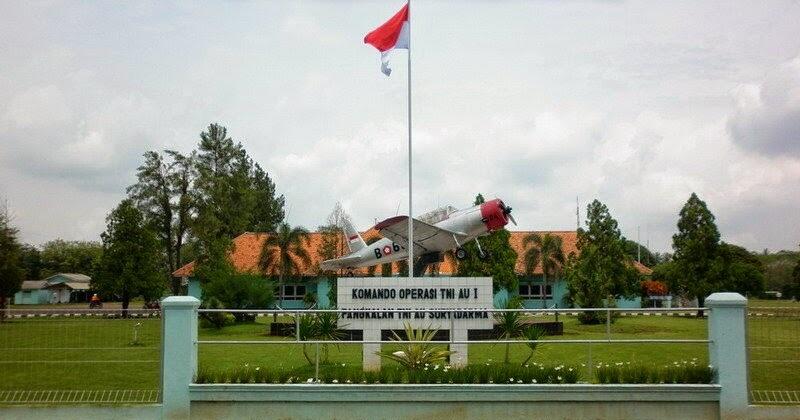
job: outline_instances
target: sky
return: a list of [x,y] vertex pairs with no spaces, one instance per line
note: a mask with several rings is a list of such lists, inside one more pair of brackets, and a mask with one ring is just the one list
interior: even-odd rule
[[[800,25],[800,1],[646,1],[413,1],[411,13],[414,207],[416,215],[440,205],[469,206],[477,193],[505,200],[523,230],[567,230],[576,228],[576,197],[584,217],[586,204],[596,198],[606,204],[626,237],[646,243],[655,251],[670,251],[679,209],[695,191],[715,215],[723,240],[755,250],[796,249],[800,240]],[[261,1],[201,2],[5,1],[0,14],[0,188],[24,242],[39,244],[52,239],[97,240],[105,227],[105,216],[125,195],[146,150],[171,149],[190,152],[209,123],[220,122],[272,176],[287,202],[288,222],[315,229],[339,200],[360,229],[368,229],[375,221],[407,211],[406,51],[393,53],[391,78],[380,73],[379,52],[362,42],[365,34],[397,12],[402,1]]]

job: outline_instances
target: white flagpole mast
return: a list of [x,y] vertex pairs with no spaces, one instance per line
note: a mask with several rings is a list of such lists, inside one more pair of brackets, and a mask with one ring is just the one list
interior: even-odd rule
[[408,66],[407,73],[407,83],[408,125],[408,200],[409,207],[408,214],[408,276],[411,280],[414,276],[413,243],[413,225],[412,186],[412,130],[411,73],[411,5],[411,0],[408,0],[408,35],[409,39],[408,46],[407,62]]

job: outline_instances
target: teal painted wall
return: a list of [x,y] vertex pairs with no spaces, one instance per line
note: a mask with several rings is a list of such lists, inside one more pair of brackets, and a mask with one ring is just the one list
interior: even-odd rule
[[321,279],[317,284],[316,288],[318,307],[321,308],[330,308],[330,302],[328,298],[328,294],[331,288],[331,284],[328,279]]
[[200,281],[194,278],[189,278],[188,280],[187,295],[197,298],[198,300],[202,299],[202,288],[200,284]]
[[22,291],[17,292],[14,296],[14,304],[20,305],[31,304],[49,304],[52,293],[51,291],[41,289],[40,290]]

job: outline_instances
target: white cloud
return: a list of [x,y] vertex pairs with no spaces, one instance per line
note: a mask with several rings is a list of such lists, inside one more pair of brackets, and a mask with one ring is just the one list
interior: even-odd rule
[[764,154],[800,157],[800,55],[768,73],[764,81],[759,84],[746,84],[739,86],[735,93],[736,109],[729,122],[729,127],[734,139],[744,147]]
[[[748,2],[738,4],[703,2],[680,7],[635,1],[618,4],[603,2],[470,3],[470,8],[425,1],[415,7],[414,93],[415,209],[420,212],[440,204],[468,205],[476,193],[501,197],[512,205],[522,229],[569,229],[575,226],[575,196],[583,207],[594,197],[608,204],[627,236],[634,237],[637,224],[656,250],[668,250],[678,211],[691,192],[698,192],[717,216],[724,238],[755,249],[794,247],[800,237],[799,142],[786,135],[799,119],[797,61],[785,62],[800,51],[796,28],[800,5],[791,2],[779,8]],[[39,242],[56,237],[96,239],[107,211],[122,197],[146,149],[167,147],[187,151],[196,145],[198,133],[211,122],[222,122],[275,179],[279,192],[286,193],[290,222],[313,228],[321,223],[337,199],[343,203],[361,228],[406,208],[405,67],[399,64],[390,79],[379,73],[378,53],[361,42],[364,34],[393,12],[385,2],[254,3],[128,6],[55,2],[46,7],[15,2],[0,19],[0,188],[10,198],[25,240]]]

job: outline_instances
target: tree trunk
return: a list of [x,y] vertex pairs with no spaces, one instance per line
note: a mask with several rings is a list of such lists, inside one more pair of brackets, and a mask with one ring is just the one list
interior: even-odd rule
[[[282,304],[283,298],[283,271],[282,269],[279,273],[279,285],[278,301],[276,305],[276,309]],[[275,312],[273,318],[273,322],[277,322],[277,316],[278,316],[277,312]]]
[[7,308],[7,298],[4,294],[0,294],[0,322],[3,322],[7,316],[6,312]]
[[[698,307],[702,308],[704,305],[705,297],[701,296],[698,295],[697,298],[698,303]],[[702,318],[704,315],[704,311],[699,309],[696,315],[697,318]]]
[[122,317],[127,319],[128,315],[128,309],[129,305],[130,297],[127,293],[123,293],[122,298]]
[[543,270],[543,282],[542,293],[543,309],[546,309],[547,307],[546,286],[547,288],[547,277],[545,272]]

